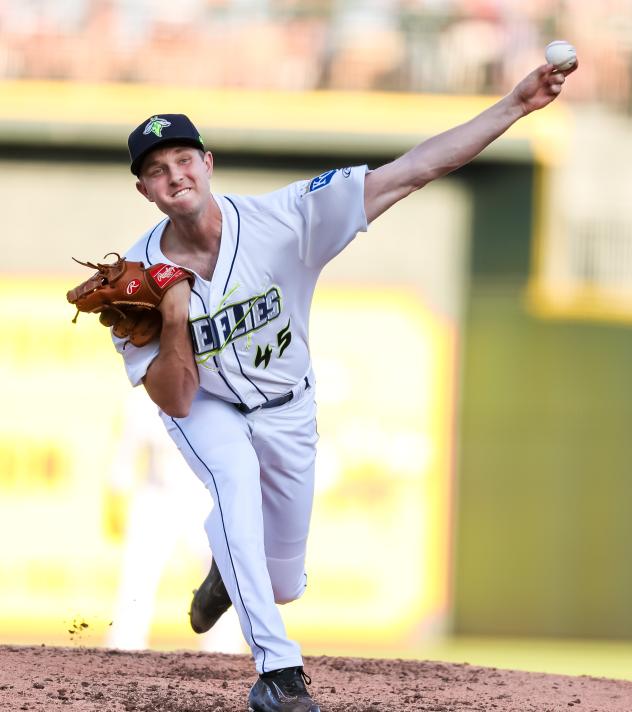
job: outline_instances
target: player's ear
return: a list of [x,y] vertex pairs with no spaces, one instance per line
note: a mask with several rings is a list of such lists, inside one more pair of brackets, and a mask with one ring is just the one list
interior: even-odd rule
[[214,164],[213,154],[209,151],[206,151],[203,156],[203,160],[206,167],[209,178],[212,176]]
[[154,200],[150,197],[148,193],[145,185],[141,178],[136,183],[136,188],[141,195],[142,195],[150,202],[154,202]]

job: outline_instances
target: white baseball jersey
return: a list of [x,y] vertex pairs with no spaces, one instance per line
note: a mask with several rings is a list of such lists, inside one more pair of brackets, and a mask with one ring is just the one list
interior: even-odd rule
[[[299,181],[274,192],[260,196],[214,196],[222,214],[222,233],[219,253],[212,280],[208,281],[197,275],[190,303],[190,325],[201,388],[225,400],[253,407],[286,393],[309,374],[308,319],[314,288],[322,267],[348,244],[358,232],[368,229],[364,206],[364,179],[366,166],[328,171],[309,181]],[[117,349],[124,359],[128,375],[133,385],[139,384],[160,348],[157,341],[139,348],[113,336]],[[173,264],[161,251],[161,236],[168,222],[168,217],[144,235],[125,255],[131,261],[143,261],[146,267],[159,262]]]
[[[162,412],[162,421],[190,467],[207,488],[214,504],[205,526],[211,549],[260,673],[303,664],[298,644],[288,639],[276,604],[300,598],[306,586],[305,555],[314,488],[314,464],[317,439],[315,401],[308,342],[308,317],[315,284],[322,267],[348,244],[358,231],[368,228],[364,207],[365,166],[328,171],[310,181],[301,181],[260,197],[214,196],[222,213],[222,231],[219,255],[211,282],[197,275],[190,300],[189,322],[201,383],[186,418],[173,418]],[[133,385],[139,384],[159,350],[158,341],[139,348],[113,337]],[[144,235],[125,256],[132,261],[142,260],[146,266],[161,262],[172,264],[161,251],[160,243],[168,218]],[[244,412],[292,392],[292,397],[273,407]]]

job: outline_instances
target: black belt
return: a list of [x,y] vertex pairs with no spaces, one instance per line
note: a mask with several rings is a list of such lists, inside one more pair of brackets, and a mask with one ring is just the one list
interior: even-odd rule
[[[244,403],[235,404],[237,409],[242,413],[249,414],[258,410],[271,408],[283,405],[291,401],[294,397],[294,393],[291,391],[276,398],[268,400],[257,406],[250,408]],[[307,377],[304,378],[306,390],[310,388],[310,384]]]

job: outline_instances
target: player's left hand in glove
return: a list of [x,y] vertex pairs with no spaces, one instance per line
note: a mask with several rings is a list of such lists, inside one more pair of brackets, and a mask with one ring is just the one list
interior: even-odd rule
[[117,257],[114,263],[96,263],[75,261],[83,265],[97,270],[96,274],[67,293],[67,298],[78,310],[73,323],[80,312],[98,313],[100,322],[105,326],[112,327],[114,333],[117,337],[126,339],[135,346],[143,346],[159,336],[162,325],[162,318],[158,306],[167,290],[179,282],[186,279],[193,285],[195,278],[191,272],[177,266],[161,263],[145,268],[143,262],[130,262],[116,253],[107,253]]

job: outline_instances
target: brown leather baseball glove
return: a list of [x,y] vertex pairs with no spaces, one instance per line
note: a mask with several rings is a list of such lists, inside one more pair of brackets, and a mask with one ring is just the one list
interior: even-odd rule
[[162,319],[160,312],[157,308],[167,290],[182,280],[188,279],[193,285],[195,278],[192,273],[182,268],[167,264],[159,263],[145,269],[143,262],[130,262],[116,253],[109,253],[105,256],[114,255],[117,259],[112,263],[97,263],[74,261],[98,271],[94,275],[67,293],[67,298],[78,310],[73,322],[77,319],[79,312],[98,313],[100,322],[104,325],[113,328],[113,333],[120,338],[127,338],[134,346],[143,346],[160,334]]

